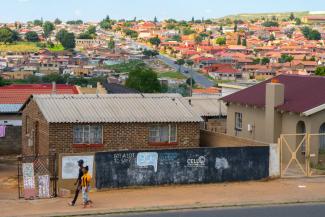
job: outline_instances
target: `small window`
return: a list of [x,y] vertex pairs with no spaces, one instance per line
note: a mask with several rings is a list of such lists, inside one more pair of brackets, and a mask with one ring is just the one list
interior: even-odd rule
[[150,127],[149,132],[149,142],[154,143],[172,143],[177,142],[177,126],[175,125],[163,125],[159,126],[156,126]]
[[101,144],[103,143],[102,138],[103,131],[102,130],[102,126],[96,125],[76,125],[78,126],[74,126],[73,133],[73,143],[76,144]]
[[235,128],[236,130],[241,131],[242,129],[242,113],[237,113],[236,111],[235,116]]

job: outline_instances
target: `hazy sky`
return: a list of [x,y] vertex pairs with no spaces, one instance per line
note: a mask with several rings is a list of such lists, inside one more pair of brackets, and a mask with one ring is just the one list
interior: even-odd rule
[[101,19],[108,14],[112,18],[120,19],[121,18],[132,19],[136,17],[139,19],[153,19],[155,15],[160,19],[173,18],[190,20],[192,16],[199,19],[203,17],[206,18],[213,18],[231,14],[241,13],[264,12],[275,12],[282,11],[286,12],[297,11],[316,11],[325,10],[324,0],[0,0],[0,22],[21,21],[27,21],[42,17],[45,20],[53,20],[57,17],[63,20],[80,19],[87,21],[96,21]]

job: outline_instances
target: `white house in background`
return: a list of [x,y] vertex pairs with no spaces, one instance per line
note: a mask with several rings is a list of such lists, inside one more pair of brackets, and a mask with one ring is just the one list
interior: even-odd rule
[[234,93],[247,88],[254,85],[258,83],[259,82],[253,81],[239,81],[241,82],[224,83],[219,83],[218,86],[221,87],[221,96],[223,97]]

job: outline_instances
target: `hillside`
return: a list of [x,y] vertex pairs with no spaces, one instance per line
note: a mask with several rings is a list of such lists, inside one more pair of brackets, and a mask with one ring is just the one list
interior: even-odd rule
[[[248,20],[254,19],[261,18],[263,17],[267,19],[267,18],[271,19],[274,16],[278,18],[279,19],[288,18],[292,12],[275,12],[273,13],[246,13],[233,15],[229,15],[224,17],[218,18],[217,20],[225,19],[229,18],[233,20],[235,19]],[[304,12],[293,12],[295,17],[299,17],[300,18],[307,15],[310,15],[310,12],[306,11],[302,11]]]

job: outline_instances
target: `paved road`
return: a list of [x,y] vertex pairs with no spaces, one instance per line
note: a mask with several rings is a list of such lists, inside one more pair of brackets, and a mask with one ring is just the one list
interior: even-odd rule
[[106,217],[325,217],[325,204],[299,204],[297,205],[269,206],[265,207],[256,207],[234,208],[222,208],[214,209],[192,210],[172,212],[147,213],[126,215],[106,215]]
[[[208,78],[201,74],[197,71],[188,67],[182,66],[180,68],[181,73],[185,75],[187,77],[192,77],[195,81],[195,82],[201,86],[206,88],[214,86],[215,84],[214,82],[208,79]],[[173,60],[173,59],[163,55],[158,55],[158,58],[164,62],[164,63],[173,68],[176,70],[180,69],[179,68],[179,65],[175,64],[175,60]],[[134,44],[144,49],[152,49],[144,45],[138,44],[137,42],[133,41]]]
[[[181,66],[181,71],[184,75],[188,77],[192,76],[196,83],[206,88],[214,86],[215,84],[214,82],[210,80],[206,77],[195,70],[189,68],[184,66]],[[158,58],[174,69],[178,70],[179,66],[177,64],[176,65],[172,59],[162,55],[159,55]],[[189,73],[185,73],[186,70]]]
[[[182,66],[181,65],[180,71],[187,77],[192,77],[195,81],[196,83],[205,88],[214,86],[215,84],[214,82],[210,80],[206,77],[195,70],[188,67]],[[158,58],[163,61],[163,62],[176,70],[180,69],[179,68],[179,66],[173,62],[176,62],[173,59],[163,55],[159,55]],[[152,49],[144,45],[140,44],[133,40],[130,40],[131,43],[135,46],[142,47],[140,48],[147,49]],[[109,35],[115,35],[115,39],[116,37],[118,40],[119,36],[115,33],[112,33],[105,31],[101,29],[98,29],[98,31],[104,34]]]

